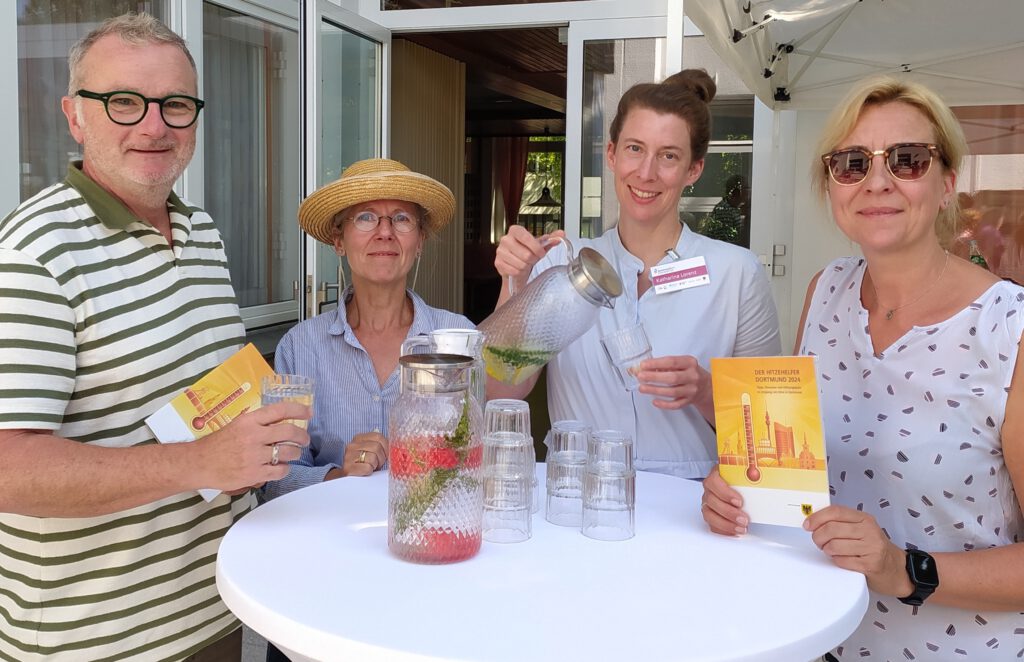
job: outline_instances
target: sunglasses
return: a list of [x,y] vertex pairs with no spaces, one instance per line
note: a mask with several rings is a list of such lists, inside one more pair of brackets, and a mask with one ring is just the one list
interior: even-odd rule
[[822,160],[832,180],[838,185],[849,186],[858,184],[866,178],[872,166],[875,156],[882,155],[888,171],[895,178],[902,181],[915,181],[925,176],[929,171],[934,157],[945,161],[937,145],[924,143],[898,143],[881,150],[872,151],[857,147],[842,149],[823,155]]

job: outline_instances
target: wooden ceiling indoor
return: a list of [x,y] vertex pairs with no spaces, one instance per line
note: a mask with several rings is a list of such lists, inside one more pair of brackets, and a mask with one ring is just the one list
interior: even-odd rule
[[567,47],[559,41],[559,30],[556,26],[545,28],[396,35],[396,39],[405,39],[466,63],[466,134],[471,136],[564,135]]

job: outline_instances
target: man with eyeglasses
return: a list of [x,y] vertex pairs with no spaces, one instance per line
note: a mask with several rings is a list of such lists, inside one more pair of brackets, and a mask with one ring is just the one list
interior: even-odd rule
[[[194,443],[159,445],[143,420],[240,347],[244,337],[220,235],[208,214],[175,196],[171,188],[192,157],[200,109],[195,65],[182,39],[150,15],[125,15],[105,22],[71,49],[69,94],[61,101],[72,135],[83,147],[84,160],[71,164],[65,181],[41,191],[0,222],[0,513],[0,660],[240,660],[240,625],[218,597],[214,576],[217,547],[227,528],[253,505],[250,487],[283,478],[308,438],[304,430],[281,421],[310,417],[309,407],[286,402],[244,414],[222,429]],[[194,491],[206,487],[224,491],[208,503]]]

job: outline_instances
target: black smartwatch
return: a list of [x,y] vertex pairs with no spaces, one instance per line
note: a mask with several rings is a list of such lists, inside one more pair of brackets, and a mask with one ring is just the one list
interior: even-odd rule
[[911,594],[905,597],[898,598],[902,603],[913,606],[920,606],[935,590],[939,585],[939,578],[933,557],[925,551],[907,548],[906,553],[906,569],[909,577],[915,588]]

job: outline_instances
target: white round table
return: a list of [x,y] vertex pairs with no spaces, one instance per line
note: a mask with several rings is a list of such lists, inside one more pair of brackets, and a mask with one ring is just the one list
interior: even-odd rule
[[386,545],[387,475],[336,480],[293,492],[261,506],[234,525],[221,544],[217,564],[217,586],[225,602],[240,619],[297,660],[474,660],[515,661],[730,660],[807,662],[843,641],[859,625],[869,599],[863,576],[834,567],[801,530],[757,525],[742,539],[710,534],[698,513],[701,488],[697,482],[638,471],[635,538],[624,542],[600,542],[582,536],[578,530],[550,525],[539,511],[533,518],[533,538],[518,544],[485,543],[476,558],[450,565],[416,565],[391,556]]

